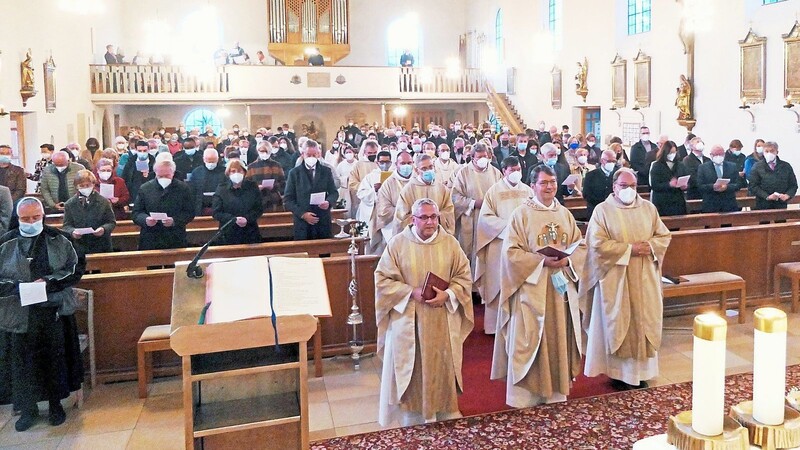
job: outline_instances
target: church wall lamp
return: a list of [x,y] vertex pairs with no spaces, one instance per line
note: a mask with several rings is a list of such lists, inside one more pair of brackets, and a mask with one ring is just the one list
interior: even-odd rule
[[[793,102],[791,94],[786,97],[786,104],[782,106],[786,109],[786,110],[795,114],[797,120],[796,123],[796,132],[800,134],[800,112],[794,109],[795,105]],[[0,109],[0,115],[2,112]]]
[[638,102],[637,101],[632,109],[632,110],[636,112],[640,115],[642,124],[646,123],[644,115]]
[[9,112],[5,110],[4,106],[2,105],[0,105],[0,117],[3,117],[9,115]]
[[751,118],[751,131],[756,131],[756,127],[755,118],[753,112],[749,109],[751,108],[749,104],[748,105],[746,96],[741,98],[742,104],[738,108],[745,112],[749,114]]
[[620,127],[622,126],[621,115],[617,107],[612,105],[609,109],[609,110],[614,112],[615,113],[616,113],[618,120],[618,126]]

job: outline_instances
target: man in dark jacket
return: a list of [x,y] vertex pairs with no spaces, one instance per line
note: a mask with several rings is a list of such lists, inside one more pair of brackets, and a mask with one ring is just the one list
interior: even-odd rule
[[586,174],[583,184],[583,195],[586,201],[587,207],[587,218],[591,218],[594,208],[605,200],[613,191],[613,176],[617,169],[616,160],[616,153],[612,150],[604,150],[601,155],[600,162],[596,168]]
[[173,159],[176,165],[176,174],[183,175],[186,179],[182,181],[190,181],[193,170],[199,167],[203,166],[203,153],[198,150],[196,143],[193,139],[183,141],[183,148],[174,154]]
[[219,163],[219,156],[215,149],[209,148],[204,151],[203,158],[203,165],[194,169],[189,178],[189,185],[193,189],[194,199],[193,203],[195,212],[195,215],[211,215],[212,199],[213,194],[216,190],[217,186],[225,180],[225,167]]
[[[741,181],[736,164],[725,160],[725,149],[719,145],[714,145],[710,151],[711,160],[699,166],[697,172],[697,185],[702,195],[702,212],[706,213],[719,212],[731,212],[740,210],[736,198],[736,192],[741,186]],[[728,182],[718,182],[717,179],[726,179]]]
[[81,279],[86,261],[78,255],[68,237],[55,228],[43,225],[44,209],[39,199],[25,197],[19,203],[16,210],[19,220],[19,228],[6,233],[0,240],[0,299],[0,354],[0,403],[6,403],[13,398],[14,407],[22,413],[15,425],[16,431],[24,431],[34,425],[39,415],[37,401],[49,400],[49,423],[54,426],[63,424],[67,416],[59,401],[81,387],[83,370],[77,336],[77,329],[73,315],[76,304],[72,288]]
[[756,197],[756,204],[755,209],[759,210],[766,209],[786,209],[788,201],[796,195],[798,186],[795,174],[790,164],[777,158],[779,145],[775,142],[768,142],[764,144],[763,159],[754,166],[750,174],[750,189]]
[[650,132],[648,127],[644,126],[640,128],[640,140],[635,143],[631,148],[630,153],[630,163],[631,167],[637,174],[637,185],[642,186],[649,186],[649,177],[650,163],[655,160],[655,156],[658,149],[656,145],[650,141]]
[[149,146],[147,141],[141,140],[136,143],[136,157],[133,159],[129,158],[122,172],[122,177],[125,182],[132,199],[136,199],[140,186],[155,177],[153,167],[155,161],[155,157],[149,154]]
[[710,161],[707,157],[703,155],[704,143],[701,138],[695,136],[687,145],[689,153],[682,161],[690,176],[686,193],[686,198],[690,200],[702,198],[697,182],[697,172],[700,165]]
[[187,246],[186,226],[195,216],[192,191],[188,184],[174,178],[175,166],[173,161],[163,160],[154,166],[155,179],[142,185],[133,207],[132,214],[133,221],[141,228],[139,244],[139,250],[182,248]]
[[[284,197],[284,207],[293,213],[294,225],[294,240],[322,239],[331,237],[331,206],[335,204],[338,199],[338,192],[336,188],[331,169],[319,162],[321,155],[318,143],[308,139],[303,150],[303,163],[289,172]],[[312,203],[312,196],[317,197],[325,197],[322,199],[314,198]]]

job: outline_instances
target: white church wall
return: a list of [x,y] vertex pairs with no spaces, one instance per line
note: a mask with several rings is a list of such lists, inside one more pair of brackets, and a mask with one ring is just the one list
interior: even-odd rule
[[[507,67],[517,67],[516,93],[511,99],[529,126],[536,126],[541,119],[549,125],[571,124],[574,130],[579,127],[576,107],[600,106],[602,132],[605,137],[622,134],[620,123],[640,123],[641,115],[631,109],[634,105],[634,72],[633,60],[640,49],[652,58],[651,74],[652,106],[641,111],[654,136],[664,133],[680,144],[687,131],[676,122],[677,110],[674,104],[680,75],[686,72],[686,58],[677,32],[684,7],[679,2],[652,2],[652,31],[640,34],[627,36],[627,2],[615,0],[563,0],[563,49],[550,55],[547,28],[546,1],[480,0],[475,8],[504,9]],[[795,115],[783,109],[783,42],[781,35],[789,32],[800,11],[800,0],[790,0],[763,7],[761,0],[702,0],[696,14],[695,98],[696,134],[704,138],[707,144],[720,144],[726,147],[732,138],[740,138],[749,152],[756,137],[777,141],[781,146],[781,157],[800,169],[800,142]],[[743,39],[751,26],[756,33],[767,38],[767,94],[765,103],[750,106],[755,117],[756,131],[751,131],[750,116],[739,109],[739,40]],[[611,62],[617,53],[628,61],[627,82],[627,108],[616,113],[609,110],[611,103]],[[577,71],[576,63],[585,56],[589,59],[588,87],[589,93],[585,104],[575,92],[573,78]],[[563,90],[563,107],[559,110],[552,109],[550,103],[551,70],[554,64],[562,68]],[[494,16],[490,18],[479,14],[468,14],[467,30],[476,30],[494,38]]]
[[[88,13],[61,10],[58,2],[51,0],[28,0],[23,7],[5,7],[0,15],[0,27],[4,32],[0,45],[0,103],[6,111],[24,113],[25,139],[25,148],[21,150],[25,157],[26,168],[31,171],[39,154],[39,144],[52,142],[58,148],[65,146],[69,141],[79,141],[82,145],[89,136],[99,136],[102,125],[102,110],[93,106],[89,99],[89,65],[95,62],[95,55],[98,51],[102,59],[103,43],[97,41],[98,34],[115,38],[119,32],[116,24],[119,17],[118,2],[102,2],[105,11]],[[23,106],[19,93],[20,85],[20,66],[29,47],[32,52],[36,94]],[[52,113],[45,113],[45,102],[43,64],[52,53],[56,67],[56,110]],[[0,143],[10,142],[10,115],[0,117]]]

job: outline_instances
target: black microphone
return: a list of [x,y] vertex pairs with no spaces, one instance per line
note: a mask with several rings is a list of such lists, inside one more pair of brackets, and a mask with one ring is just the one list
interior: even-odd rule
[[197,279],[201,278],[205,275],[202,267],[198,266],[198,262],[207,250],[209,246],[213,243],[222,235],[224,231],[236,221],[236,216],[224,224],[212,238],[208,242],[204,244],[187,267],[186,271],[187,277]]

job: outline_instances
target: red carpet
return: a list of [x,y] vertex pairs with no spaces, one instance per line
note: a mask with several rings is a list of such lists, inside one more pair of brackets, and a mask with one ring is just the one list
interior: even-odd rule
[[[490,380],[491,365],[494,341],[494,336],[484,334],[483,323],[484,305],[474,305],[475,327],[473,331],[468,337],[464,346],[464,358],[462,372],[465,389],[459,399],[460,412],[465,416],[469,416],[512,409],[505,404],[505,380]],[[610,379],[605,376],[601,376],[590,378],[580,375],[572,385],[570,399],[586,397],[616,392],[610,385]]]

